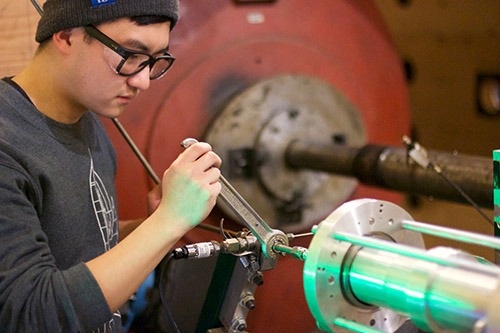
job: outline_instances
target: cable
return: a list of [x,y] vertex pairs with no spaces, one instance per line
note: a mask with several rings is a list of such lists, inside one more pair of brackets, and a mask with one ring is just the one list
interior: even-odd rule
[[495,226],[495,222],[492,221],[472,199],[454,182],[450,179],[442,172],[442,168],[432,162],[428,159],[427,152],[419,143],[412,140],[406,136],[402,136],[402,142],[407,146],[407,159],[411,158],[419,165],[425,169],[429,167],[439,175],[449,184],[455,189],[493,226]]
[[162,282],[163,280],[163,275],[167,268],[170,261],[174,256],[174,252],[170,252],[163,266],[160,271],[158,290],[159,289],[160,298],[163,306],[163,308],[166,314],[171,327],[175,333],[180,333],[180,330],[179,330],[171,312],[168,306],[165,298],[163,294]]
[[445,176],[440,167],[431,162],[429,164],[433,170],[441,176],[444,180],[458,191],[475,209],[493,226],[495,226],[495,224],[483,211],[456,183],[455,184],[452,180]]

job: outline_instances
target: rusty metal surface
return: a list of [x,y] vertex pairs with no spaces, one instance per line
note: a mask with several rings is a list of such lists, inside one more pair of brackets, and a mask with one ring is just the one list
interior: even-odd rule
[[[467,203],[466,199],[431,168],[424,169],[409,158],[405,148],[392,146],[370,145],[360,148],[337,145],[325,145],[309,142],[294,142],[289,148],[285,157],[291,167],[319,170],[332,173],[355,177],[364,183],[412,194],[418,194],[461,203]],[[444,175],[457,185],[479,205],[491,209],[493,205],[493,163],[489,158],[464,154],[458,154],[430,150],[427,155],[430,161],[441,168]]]

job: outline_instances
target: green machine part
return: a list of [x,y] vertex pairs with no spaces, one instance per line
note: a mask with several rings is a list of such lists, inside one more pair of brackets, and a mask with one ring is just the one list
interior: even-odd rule
[[[500,150],[493,150],[493,165],[494,175],[493,184],[494,212],[494,223],[495,221],[494,231],[495,237],[500,237],[500,230],[499,226],[500,220]],[[495,250],[495,263],[500,263],[500,254],[498,250]]]
[[[309,247],[304,269],[304,289],[307,302],[319,329],[328,332],[342,333],[347,332],[395,332],[409,319],[419,328],[425,331],[481,332],[488,325],[488,332],[500,332],[500,317],[492,300],[500,296],[500,267],[482,262],[478,262],[476,257],[460,250],[444,247],[425,249],[420,231],[428,233],[436,231],[436,226],[415,221],[401,208],[389,202],[370,199],[358,199],[344,204],[338,208],[314,229],[315,235]],[[484,240],[500,249],[500,242],[494,237],[470,233],[464,236],[462,231],[448,228],[442,232],[444,238],[467,240],[475,244],[484,244]]]

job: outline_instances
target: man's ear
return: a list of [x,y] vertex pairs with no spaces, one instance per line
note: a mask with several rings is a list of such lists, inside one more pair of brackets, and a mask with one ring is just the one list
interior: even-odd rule
[[74,29],[67,29],[54,33],[52,37],[54,44],[59,51],[67,55],[70,51],[74,36]]

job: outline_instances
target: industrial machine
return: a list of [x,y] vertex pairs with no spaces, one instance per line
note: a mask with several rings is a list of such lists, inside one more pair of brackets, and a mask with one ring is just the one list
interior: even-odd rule
[[[359,198],[375,198],[397,203],[401,197],[370,185],[408,192],[423,193],[461,202],[464,198],[431,168],[424,168],[408,156],[409,147],[401,147],[401,138],[409,133],[409,111],[405,80],[400,61],[374,5],[368,1],[239,1],[217,0],[206,2],[182,0],[181,19],[171,37],[171,50],[178,60],[167,77],[152,85],[120,119],[155,170],[164,170],[181,150],[177,145],[188,136],[209,142],[223,159],[222,174],[268,226],[253,233],[251,228],[240,221],[240,217],[222,201],[207,223],[218,227],[224,217],[224,230],[248,230],[230,237],[224,232],[219,236],[204,230],[195,230],[183,239],[187,253],[199,253],[202,246],[214,256],[200,260],[171,260],[164,285],[167,302],[181,331],[188,331],[312,332],[319,329],[338,332],[344,327],[355,329],[360,313],[366,314],[358,324],[373,330],[394,331],[426,306],[410,309],[392,308],[370,298],[355,300],[359,292],[355,286],[342,288],[351,278],[334,275],[330,270],[343,261],[344,250],[354,265],[368,249],[347,251],[349,241],[343,240],[335,263],[323,262],[323,246],[330,250],[338,240],[322,236],[330,227],[333,211],[347,201]],[[479,205],[491,207],[492,160],[429,151],[429,160],[433,161]],[[150,176],[128,178],[142,167],[134,160],[126,143],[116,134],[114,140],[119,154],[118,193],[137,193],[134,197],[118,197],[126,218],[140,215],[143,203],[138,200],[151,184]],[[357,237],[373,232],[384,240],[424,248],[417,233],[402,228],[399,216],[412,220],[393,205],[384,202],[385,209],[376,216],[353,222]],[[280,231],[278,246],[258,238],[259,233],[271,235],[275,229]],[[421,317],[416,323],[422,328],[435,328],[433,321]],[[318,225],[314,238],[294,236],[308,233],[314,225]],[[382,225],[378,216],[394,220],[393,226]],[[333,311],[328,306],[346,308],[342,313]],[[343,173],[333,169],[336,165],[344,168]],[[433,263],[439,271],[444,266]],[[113,125],[108,130],[115,136]],[[356,230],[358,221],[364,225]]]
[[[319,328],[329,332],[408,332],[408,328],[402,329],[409,319],[422,331],[493,332],[500,330],[496,309],[500,278],[500,267],[457,249],[442,247],[425,250],[422,233],[500,250],[500,241],[493,237],[417,222],[401,208],[390,202],[372,199],[359,199],[345,203],[312,229],[314,236],[308,248],[288,245],[296,235],[271,228],[222,176],[222,200],[251,232],[228,236],[221,226],[224,241],[192,244],[174,250],[174,258],[206,258],[222,253],[238,256],[242,263],[236,265],[223,298],[219,320],[229,332],[245,331],[247,312],[255,307],[254,291],[262,281],[260,272],[276,268],[278,256],[289,254],[292,258],[304,261],[303,280],[307,302]],[[407,153],[413,160],[427,167],[432,164],[438,173],[442,169],[428,160],[424,149],[413,143]],[[214,331],[198,325],[195,331]]]
[[[331,332],[402,332],[411,319],[410,331],[420,329],[429,331],[500,332],[500,319],[495,310],[499,301],[499,267],[458,250],[443,248],[424,250],[422,232],[500,249],[500,243],[494,238],[416,222],[397,203],[401,196],[372,187],[422,194],[491,208],[493,171],[491,159],[422,150],[417,144],[405,138],[406,147],[400,147],[400,139],[409,132],[409,110],[404,76],[398,57],[376,9],[371,1],[236,0],[181,0],[181,18],[172,35],[170,49],[178,60],[167,77],[152,85],[115,124],[106,124],[118,152],[119,173],[117,178],[120,212],[124,218],[142,216],[146,205],[139,200],[158,179],[153,170],[164,170],[181,150],[176,144],[191,136],[209,142],[222,158],[223,190],[218,207],[202,228],[188,234],[161,268],[165,273],[159,282],[169,316],[159,320],[162,328],[184,332],[313,332],[318,329]],[[132,145],[147,170],[142,177],[134,177],[142,167],[133,157],[128,145]]]
[[[322,144],[334,143],[357,147],[372,143],[399,145],[402,136],[409,133],[409,109],[404,74],[397,54],[374,4],[368,1],[241,1],[219,0],[203,1],[181,0],[180,7],[181,19],[170,36],[170,49],[177,59],[168,76],[152,83],[150,89],[141,94],[119,119],[156,172],[166,169],[182,149],[179,145],[187,136],[210,142],[223,159],[222,172],[232,185],[272,228],[288,233],[300,234],[309,232],[312,225],[319,222],[347,199],[368,197],[399,201],[400,195],[358,184],[356,179],[312,171],[268,172],[258,167],[274,169],[270,158],[296,136],[305,140]],[[303,267],[302,261],[287,256],[279,258],[274,269],[263,270],[263,283],[255,289],[255,307],[246,315],[247,330],[255,332],[278,331],[308,332],[316,329],[316,321],[311,314],[304,296],[301,278]],[[229,281],[222,283],[223,278],[232,274],[235,263],[218,264],[229,269],[219,274],[214,268],[221,256],[217,256],[210,267],[207,260],[174,260],[165,287],[169,307],[179,322],[184,322],[175,304],[177,299],[190,299],[191,319],[213,317],[202,309],[213,309],[215,313],[224,298],[211,290],[227,291]],[[142,167],[112,123],[108,122],[107,126],[118,153],[117,189],[120,212],[124,219],[145,215],[145,195],[153,183]],[[222,217],[226,229],[238,231],[242,226],[230,210],[221,204],[205,223],[217,227]],[[198,229],[184,236],[185,245],[223,239],[208,231]],[[173,287],[186,281],[188,274],[176,275],[174,267],[182,265],[184,272],[191,272],[199,278],[188,283],[193,293],[187,296],[177,295],[181,288]],[[307,247],[311,237],[297,237],[289,245]],[[283,122],[288,122],[294,129],[285,130]],[[287,189],[282,181],[296,187]]]
[[[304,261],[303,279],[305,293],[309,307],[320,329],[329,332],[396,332],[410,319],[420,330],[436,332],[498,332],[500,328],[499,316],[496,310],[498,303],[500,275],[499,267],[482,259],[453,248],[441,247],[425,250],[421,233],[428,234],[500,250],[500,241],[493,237],[417,222],[401,208],[390,202],[372,199],[359,199],[345,203],[313,229],[314,236],[309,248],[289,247],[286,239],[274,236],[283,234],[270,228],[264,223],[254,228],[255,217],[249,217],[253,209],[235,205],[233,199],[227,201],[237,212],[243,212],[242,219],[259,239],[250,234],[227,238],[221,243],[214,242],[195,244],[174,250],[178,258],[207,258],[221,252],[245,256],[262,254],[252,265],[238,265],[233,274],[223,304],[220,318],[228,332],[241,332],[246,330],[246,313],[255,306],[254,292],[259,280],[255,278],[258,271],[269,269],[267,259],[277,260],[275,255],[290,254],[293,258]],[[270,235],[271,243],[262,241],[265,234]],[[221,330],[205,330],[212,333]]]

